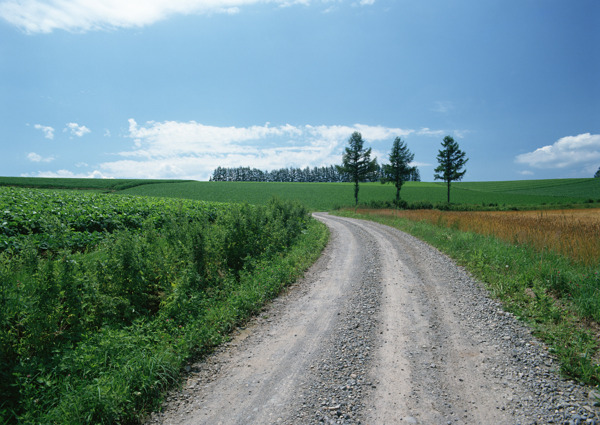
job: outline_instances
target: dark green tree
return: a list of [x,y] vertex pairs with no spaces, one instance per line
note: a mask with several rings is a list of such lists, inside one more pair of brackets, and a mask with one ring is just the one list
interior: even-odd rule
[[355,131],[350,137],[348,141],[348,147],[346,147],[342,159],[342,166],[336,166],[339,172],[348,175],[350,181],[354,182],[355,186],[354,188],[355,206],[358,202],[359,182],[366,180],[372,174],[377,171],[377,163],[376,158],[370,160],[371,148],[366,149],[363,147],[364,143],[361,133]]
[[390,164],[383,164],[383,176],[381,180],[382,183],[393,183],[396,188],[396,205],[399,205],[400,197],[400,191],[402,186],[405,181],[409,181],[416,171],[416,167],[411,167],[410,164],[414,158],[414,154],[410,152],[404,141],[402,141],[400,137],[396,137],[393,143],[392,149],[389,155]]
[[439,166],[435,168],[434,178],[445,181],[447,184],[447,202],[450,203],[450,189],[452,181],[460,181],[466,172],[467,171],[462,169],[468,160],[465,153],[460,149],[458,144],[451,136],[446,136],[443,140],[442,145],[443,149],[439,151],[437,158]]
[[600,166],[599,168],[594,175],[594,178],[600,178]]

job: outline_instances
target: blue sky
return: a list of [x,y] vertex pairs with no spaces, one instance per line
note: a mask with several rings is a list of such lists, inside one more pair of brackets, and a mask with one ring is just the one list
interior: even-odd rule
[[591,177],[600,165],[600,0],[466,0],[444,1],[359,0],[0,0],[0,175],[126,178],[177,178],[206,180],[216,167],[248,166],[264,169],[338,164],[351,132],[360,131],[380,162],[386,162],[394,137],[401,136],[415,156],[423,181],[431,181],[443,136],[452,135],[470,159],[464,181]]

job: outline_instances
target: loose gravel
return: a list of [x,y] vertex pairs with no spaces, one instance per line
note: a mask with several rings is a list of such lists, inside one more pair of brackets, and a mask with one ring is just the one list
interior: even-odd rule
[[483,286],[448,258],[424,243],[397,230],[373,223],[318,214],[332,230],[331,242],[320,261],[295,285],[206,360],[190,366],[183,388],[169,395],[162,412],[153,414],[148,424],[253,423],[307,424],[460,424],[483,423],[506,424],[600,424],[599,391],[559,377],[557,364],[543,344],[533,336],[530,330],[488,296]]
[[354,276],[351,295],[337,313],[336,331],[322,345],[322,349],[310,368],[309,376],[305,385],[300,390],[304,402],[282,423],[291,424],[307,424],[314,423],[337,424],[360,424],[364,415],[366,397],[375,387],[369,373],[372,362],[372,353],[376,343],[377,321],[382,293],[378,247],[369,234],[357,228],[358,234],[365,250],[365,255],[361,258],[362,262],[358,268],[363,272],[359,275]]

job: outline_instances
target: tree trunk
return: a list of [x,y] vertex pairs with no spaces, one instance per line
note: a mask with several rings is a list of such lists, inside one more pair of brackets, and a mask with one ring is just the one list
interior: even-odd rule
[[450,203],[450,188],[451,182],[452,181],[448,180],[447,185],[447,203]]

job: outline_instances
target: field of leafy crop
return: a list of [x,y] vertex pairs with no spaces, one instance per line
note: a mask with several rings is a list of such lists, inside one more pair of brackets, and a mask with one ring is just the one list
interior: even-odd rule
[[31,243],[41,250],[56,250],[60,249],[83,250],[98,243],[106,234],[121,230],[139,230],[145,222],[150,222],[159,227],[170,215],[180,212],[191,220],[215,217],[225,205],[186,200],[152,199],[143,197],[123,196],[108,196],[104,194],[77,192],[58,192],[42,190],[0,187],[0,251],[8,249],[20,249],[25,243]]
[[297,203],[273,200],[261,206],[210,203],[188,200],[156,199],[84,192],[0,188],[0,242],[0,423],[132,423],[158,403],[165,389],[173,384],[186,361],[205,352],[223,340],[231,329],[273,297],[316,259],[327,238],[327,231],[308,216],[306,209]]

